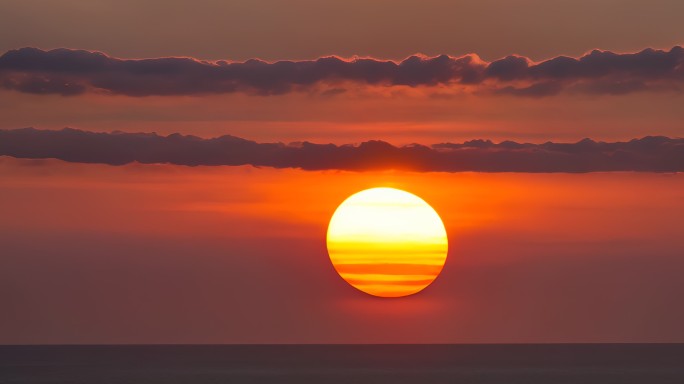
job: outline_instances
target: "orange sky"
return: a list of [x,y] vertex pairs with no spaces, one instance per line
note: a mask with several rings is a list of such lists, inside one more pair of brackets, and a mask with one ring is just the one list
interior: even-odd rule
[[[294,342],[631,342],[684,341],[679,293],[682,289],[681,270],[684,178],[680,175],[616,173],[531,175],[509,174],[300,171],[230,167],[185,167],[161,165],[102,166],[5,158],[0,158],[0,239],[4,252],[0,262],[0,300],[8,316],[0,317],[0,343]],[[339,279],[326,253],[325,236],[328,221],[337,205],[352,193],[374,186],[401,187],[427,200],[443,218],[449,237],[449,255],[443,273],[422,294],[381,304]]]

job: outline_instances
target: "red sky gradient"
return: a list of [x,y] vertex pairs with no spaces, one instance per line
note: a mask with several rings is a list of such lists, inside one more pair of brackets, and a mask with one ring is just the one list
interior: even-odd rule
[[[684,223],[684,178],[678,174],[595,173],[578,175],[303,171],[245,167],[190,167],[159,165],[106,166],[5,158],[0,161],[0,209],[4,216],[0,229],[3,256],[0,260],[1,302],[7,314],[0,319],[0,343],[191,343],[354,342],[684,342],[680,301],[683,240],[680,231]],[[439,212],[447,228],[450,244],[447,264],[436,282],[419,295],[397,300],[379,301],[348,286],[335,272],[326,254],[325,237],[328,220],[339,203],[352,193],[375,185],[403,188],[422,197]]]
[[508,96],[489,97],[461,96],[445,99],[437,99],[421,96],[377,97],[340,95],[333,98],[321,98],[298,94],[265,97],[240,95],[132,98],[123,96],[108,97],[91,95],[71,97],[20,94],[1,90],[2,95],[0,128],[8,129],[32,126],[45,129],[60,129],[67,126],[86,130],[173,133],[178,132],[206,137],[229,134],[262,142],[281,141],[287,142],[308,140],[322,143],[333,142],[339,144],[375,139],[382,139],[398,145],[416,142],[427,144],[485,138],[499,141],[508,139],[532,142],[543,142],[548,140],[575,141],[587,137],[605,140],[625,140],[655,134],[677,137],[682,135],[681,122],[684,118],[684,98],[679,94],[662,94],[640,93],[621,96],[604,96],[582,97],[569,95],[540,99],[521,99]]
[[[684,175],[680,172],[507,173],[303,170],[245,166],[178,166],[167,164],[106,165],[0,156],[0,344],[99,343],[417,343],[684,342],[684,279]],[[0,130],[76,128],[87,132],[133,132],[193,135],[204,138],[231,135],[263,143],[308,141],[316,143],[354,144],[379,139],[394,145],[456,143],[474,139],[538,143],[579,141],[584,138],[614,142],[649,136],[669,136],[641,142],[643,153],[683,166],[684,102],[683,0],[586,0],[348,1],[79,0],[7,0],[0,3]],[[385,186],[404,189],[426,200],[442,217],[449,236],[449,254],[443,273],[419,295],[384,301],[359,292],[339,278],[327,256],[325,236],[329,219],[342,200],[362,189]],[[54,149],[38,140],[26,149],[21,138],[0,143],[4,155]],[[94,151],[68,129],[57,151],[73,147],[87,162]],[[671,141],[672,152],[653,154],[653,141]],[[618,159],[626,153],[617,150],[604,156]],[[587,155],[579,145],[569,152]]]

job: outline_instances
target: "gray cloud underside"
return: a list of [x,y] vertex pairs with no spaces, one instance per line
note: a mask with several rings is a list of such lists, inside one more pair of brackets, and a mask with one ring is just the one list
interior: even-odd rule
[[352,170],[356,171],[388,169],[453,172],[469,171],[492,172],[582,172],[615,171],[684,172],[684,139],[676,139],[659,136],[651,136],[624,142],[598,142],[588,139],[573,143],[524,144],[508,141],[497,143],[476,139],[460,144],[446,143],[429,146],[415,145],[397,147],[381,141],[370,141],[355,145],[314,144],[308,142],[287,144],[277,143],[259,143],[231,136],[208,139],[177,134],[162,136],[152,133],[98,133],[66,128],[58,131],[25,128],[13,130],[0,130],[0,155],[34,159],[53,158],[71,162],[121,165],[134,162],[145,163],[166,163],[192,166],[245,165],[312,170]]
[[484,93],[505,94],[526,97],[545,97],[565,91],[598,94],[621,94],[646,90],[661,90],[681,91],[684,80],[684,48],[677,46],[668,51],[649,49],[636,53],[621,54],[597,50],[578,58],[561,56],[537,63],[520,56],[510,56],[488,63],[472,55],[453,57],[445,55],[434,57],[412,56],[400,62],[363,58],[347,60],[336,57],[325,57],[314,60],[266,62],[258,60],[249,60],[245,62],[204,61],[188,58],[119,59],[101,53],[82,50],[60,49],[46,51],[35,48],[25,48],[8,51],[0,57],[0,87],[26,93],[45,94],[76,95],[91,91],[133,96],[214,94],[240,92],[267,95],[303,90],[322,84],[335,85],[347,82],[364,85],[389,86],[405,86],[470,85]]

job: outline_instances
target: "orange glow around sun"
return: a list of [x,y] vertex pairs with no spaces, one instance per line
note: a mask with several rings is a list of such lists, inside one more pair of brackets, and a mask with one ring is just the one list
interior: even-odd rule
[[417,293],[432,283],[441,271],[446,260],[448,245],[445,227],[435,210],[422,199],[410,193],[392,188],[373,188],[356,193],[349,197],[337,208],[330,221],[327,236],[327,245],[330,258],[336,270],[343,279],[356,288],[371,295],[382,297],[400,297]]

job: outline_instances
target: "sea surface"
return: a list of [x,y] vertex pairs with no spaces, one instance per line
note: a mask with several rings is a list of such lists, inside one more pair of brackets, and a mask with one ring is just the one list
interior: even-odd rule
[[0,383],[70,383],[93,384],[122,383],[169,383],[425,383],[536,383],[553,384],[572,383],[623,384],[684,383],[684,344],[543,344],[491,345],[166,345],[112,346],[0,346]]

